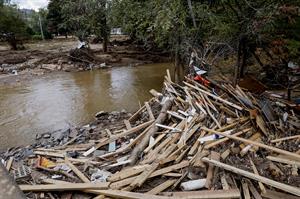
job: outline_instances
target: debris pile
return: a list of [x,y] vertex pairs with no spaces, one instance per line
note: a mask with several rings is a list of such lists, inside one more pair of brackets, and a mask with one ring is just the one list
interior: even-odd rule
[[[5,161],[6,167],[15,178],[22,190],[28,198],[62,198],[65,193],[75,194],[79,191],[85,194],[85,198],[126,198],[130,199],[145,198],[150,199],[185,198],[243,198],[247,199],[254,198],[300,198],[300,180],[298,168],[300,164],[300,152],[299,148],[300,140],[299,130],[300,126],[296,105],[268,93],[257,96],[238,86],[234,88],[226,79],[204,86],[188,78],[180,85],[172,82],[168,72],[165,79],[163,92],[150,91],[154,97],[146,103],[134,114],[130,115],[125,112],[110,114],[102,111],[96,114],[97,120],[90,125],[81,128],[58,133],[54,144],[38,144],[21,158],[15,159],[15,153],[11,151],[1,155]],[[38,137],[49,139],[54,136],[43,135]]]

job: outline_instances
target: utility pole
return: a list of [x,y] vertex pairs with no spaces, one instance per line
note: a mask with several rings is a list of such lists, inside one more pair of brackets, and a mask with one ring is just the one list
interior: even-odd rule
[[41,19],[40,14],[39,15],[39,23],[41,34],[43,40],[45,40],[43,30]]

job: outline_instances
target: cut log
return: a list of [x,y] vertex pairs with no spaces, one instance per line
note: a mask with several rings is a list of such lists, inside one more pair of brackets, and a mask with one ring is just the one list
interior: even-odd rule
[[[138,146],[135,147],[131,155],[131,164],[135,164],[137,160],[140,155],[144,150],[147,146],[149,142],[150,137],[154,135],[154,133],[158,131],[158,127],[155,125],[153,125],[146,134]],[[172,103],[173,100],[168,99],[163,106],[159,115],[155,121],[155,122],[153,123],[158,124],[164,123],[164,122],[167,117],[167,110],[171,109]]]

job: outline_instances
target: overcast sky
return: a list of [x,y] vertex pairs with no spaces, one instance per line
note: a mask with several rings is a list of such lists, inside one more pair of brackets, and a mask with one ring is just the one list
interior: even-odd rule
[[49,0],[12,0],[12,2],[17,3],[20,8],[24,8],[38,10],[39,8],[43,8],[47,6]]

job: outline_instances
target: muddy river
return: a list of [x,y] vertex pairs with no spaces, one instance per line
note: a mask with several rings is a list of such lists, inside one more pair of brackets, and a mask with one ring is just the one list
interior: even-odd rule
[[150,98],[149,90],[153,88],[160,91],[162,84],[166,69],[170,68],[170,64],[151,64],[135,67],[123,67],[94,71],[71,73],[53,73],[44,77],[37,78],[18,86],[12,87],[0,87],[0,150],[12,146],[26,145],[32,143],[37,133],[49,132],[60,129],[66,128],[72,125],[84,125],[93,119],[95,113],[102,110],[107,111],[120,110],[125,109],[129,111],[133,111],[137,109],[140,101],[142,103]]

